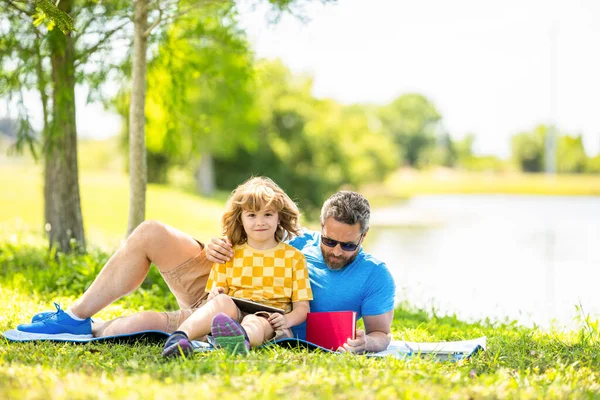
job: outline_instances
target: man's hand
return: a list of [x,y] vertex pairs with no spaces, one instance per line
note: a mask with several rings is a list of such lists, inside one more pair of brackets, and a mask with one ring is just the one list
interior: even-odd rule
[[206,298],[210,301],[211,300],[220,294],[221,294],[225,293],[225,289],[222,287],[214,287],[209,293],[208,298]]
[[286,316],[279,313],[274,313],[269,316],[268,320],[274,330],[289,328]]
[[368,336],[366,334],[364,330],[356,330],[355,339],[349,339],[344,345],[339,347],[336,351],[343,352],[360,353],[364,353],[367,349],[367,340]]
[[206,244],[206,258],[211,262],[223,264],[230,260],[233,256],[232,246],[230,242],[227,238],[212,238],[210,243]]

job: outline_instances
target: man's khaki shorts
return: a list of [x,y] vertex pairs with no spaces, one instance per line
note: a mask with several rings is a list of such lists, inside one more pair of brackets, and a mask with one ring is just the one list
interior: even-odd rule
[[167,272],[159,271],[176,299],[181,310],[166,313],[167,317],[167,325],[166,332],[171,333],[176,330],[179,325],[192,314],[194,310],[206,303],[208,295],[205,291],[208,279],[213,263],[206,259],[206,252],[202,243],[197,241],[201,250],[199,254],[183,263],[172,270]]

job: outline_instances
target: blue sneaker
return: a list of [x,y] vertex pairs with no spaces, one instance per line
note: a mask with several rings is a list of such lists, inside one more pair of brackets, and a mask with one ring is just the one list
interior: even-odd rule
[[[44,311],[34,315],[31,320],[31,324],[36,322],[41,321],[49,317],[58,313],[58,311]],[[57,310],[61,308],[59,304],[55,302],[54,304],[57,309]]]
[[32,323],[38,322],[43,320],[57,313],[53,311],[45,311],[36,314],[32,317],[31,322]]
[[22,324],[17,327],[17,330],[28,333],[40,336],[40,338],[45,337],[51,337],[67,335],[68,336],[72,335],[92,337],[91,318],[80,321],[75,320],[62,310],[59,305],[55,303],[57,311],[48,315],[43,319],[39,319],[35,322],[28,324]]
[[191,343],[187,334],[181,331],[175,331],[170,335],[165,344],[162,354],[163,357],[168,358],[173,357],[188,356],[192,355],[194,351]]
[[236,321],[223,313],[218,313],[213,319],[211,325],[211,333],[217,344],[230,354],[248,354],[250,349],[250,343],[245,329]]

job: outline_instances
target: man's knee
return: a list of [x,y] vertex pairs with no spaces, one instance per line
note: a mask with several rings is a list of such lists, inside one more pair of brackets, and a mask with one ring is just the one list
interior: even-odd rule
[[135,237],[142,237],[144,238],[161,236],[167,234],[168,230],[167,225],[159,221],[153,220],[146,220],[139,225],[135,229],[130,236],[130,238]]

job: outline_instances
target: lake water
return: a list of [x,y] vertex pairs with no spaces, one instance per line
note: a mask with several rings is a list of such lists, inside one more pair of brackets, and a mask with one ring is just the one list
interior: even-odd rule
[[[575,306],[582,306],[584,313],[600,319],[600,197],[571,197],[503,195],[442,195],[438,196],[418,196],[401,205],[373,211],[369,241],[365,245],[367,250],[386,262],[396,281],[397,289],[396,301],[407,300],[412,304],[429,310],[432,306],[442,314],[455,313],[461,318],[473,320],[489,317],[495,320],[515,319],[526,325],[574,327],[578,313]],[[408,227],[398,228],[397,223]]]

